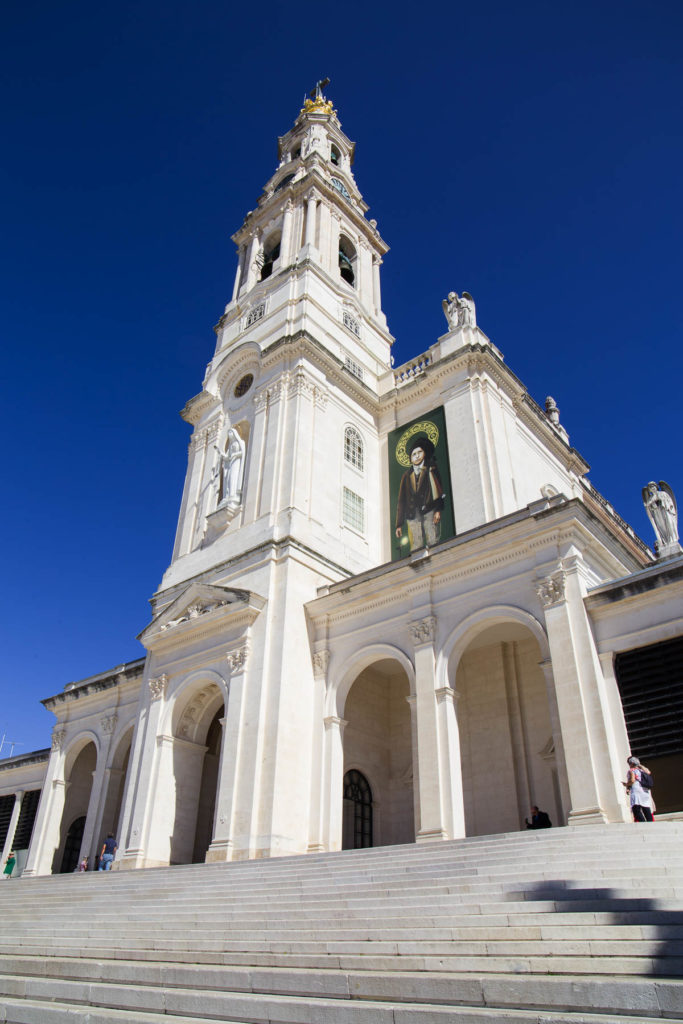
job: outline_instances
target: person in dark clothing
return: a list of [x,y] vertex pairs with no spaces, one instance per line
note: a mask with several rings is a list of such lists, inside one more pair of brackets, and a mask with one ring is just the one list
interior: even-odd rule
[[552,827],[552,823],[548,814],[534,805],[531,808],[531,822],[527,819],[525,819],[526,829],[539,829]]
[[100,856],[99,866],[98,871],[110,870],[117,848],[117,843],[112,833],[109,833],[103,844]]

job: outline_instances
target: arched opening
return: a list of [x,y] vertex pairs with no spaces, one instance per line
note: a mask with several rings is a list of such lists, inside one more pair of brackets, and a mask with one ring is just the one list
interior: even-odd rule
[[460,742],[466,835],[480,835],[523,829],[532,804],[549,813],[553,824],[564,824],[564,819],[547,684],[539,662],[543,661],[538,641],[529,628],[518,622],[500,620],[494,624],[483,623],[451,670],[458,696],[457,713]]
[[265,280],[271,276],[274,264],[280,255],[281,241],[279,233],[276,235],[272,235],[264,245],[263,256],[263,264],[261,270],[260,281]]
[[344,775],[342,849],[354,849],[367,848],[373,846],[372,823],[372,794],[370,786],[364,775],[356,770],[350,770]]
[[340,166],[341,162],[341,154],[339,150],[336,145],[332,144],[330,152],[330,159],[331,163],[335,166]]
[[343,845],[355,844],[358,828],[364,845],[380,846],[412,842],[415,838],[415,820],[413,786],[413,760],[411,718],[408,700],[410,689],[408,678],[402,666],[395,660],[387,658],[373,663],[360,673],[349,690],[343,713],[346,724],[343,735],[344,757],[344,782]]
[[108,775],[108,784],[100,832],[96,849],[97,854],[101,850],[103,840],[110,832],[118,839],[121,812],[131,751],[133,732],[132,725],[117,744],[110,765]]
[[222,692],[216,683],[194,685],[188,693],[178,700],[173,716],[171,748],[172,752],[171,764],[172,780],[168,780],[174,789],[173,819],[170,823],[169,862],[173,864],[203,862],[213,836],[217,786],[222,737],[221,719],[224,715],[224,702]]
[[341,234],[339,242],[338,262],[340,274],[343,280],[351,286],[355,288],[355,273],[354,266],[356,258],[356,251],[350,240],[345,236]]
[[83,815],[74,820],[67,831],[60,869],[60,873],[67,873],[74,872],[78,866],[82,841],[87,817]]
[[[55,851],[52,867],[52,872],[73,870],[77,866],[89,805],[94,775],[97,763],[97,750],[93,740],[82,740],[80,750],[78,743],[71,748],[66,757],[64,782],[66,793],[60,828],[60,842]],[[75,863],[70,867],[63,866],[70,863],[75,855]],[[76,827],[76,821],[83,820],[83,825]],[[78,841],[78,849],[73,852],[74,846]],[[67,858],[67,842],[70,852]]]

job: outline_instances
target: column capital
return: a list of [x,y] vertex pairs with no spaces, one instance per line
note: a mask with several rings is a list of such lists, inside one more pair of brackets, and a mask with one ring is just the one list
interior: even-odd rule
[[330,657],[330,653],[328,649],[321,649],[321,650],[314,652],[312,660],[314,677],[317,678],[326,678]]
[[409,623],[409,628],[414,646],[420,646],[429,643],[433,643],[435,639],[437,620],[436,616],[431,615],[421,619]]
[[537,593],[544,608],[548,608],[566,601],[566,581],[567,575],[564,569],[560,569],[540,581],[537,585]]
[[435,695],[439,704],[449,701],[456,705],[462,695],[449,686],[445,686],[435,690]]
[[239,673],[245,670],[249,651],[248,645],[244,644],[239,647],[227,652],[226,657],[231,674]]
[[66,736],[66,729],[63,728],[59,729],[53,729],[51,748],[54,751],[60,751],[63,747]]
[[336,727],[342,734],[347,723],[347,721],[337,716],[327,716],[323,721],[326,731]]
[[148,683],[150,694],[150,700],[153,702],[157,701],[165,697],[168,680],[168,676],[164,673],[158,677],[150,679]]

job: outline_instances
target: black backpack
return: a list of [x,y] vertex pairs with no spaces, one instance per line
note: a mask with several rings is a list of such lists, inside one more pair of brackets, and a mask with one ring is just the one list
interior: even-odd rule
[[648,772],[643,769],[640,769],[640,785],[643,790],[649,791],[653,789],[653,778],[652,774]]

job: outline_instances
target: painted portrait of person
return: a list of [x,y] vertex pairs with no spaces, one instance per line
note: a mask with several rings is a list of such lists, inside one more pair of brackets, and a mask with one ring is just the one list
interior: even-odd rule
[[432,547],[454,536],[450,480],[443,406],[389,434],[389,467],[392,544],[392,559],[403,558],[415,551]]
[[406,448],[411,464],[410,468],[405,471],[400,481],[396,512],[395,530],[397,539],[402,539],[404,528],[407,532],[411,551],[436,545],[440,540],[441,517],[444,504],[444,491],[437,468],[433,460],[434,446],[425,435],[417,435],[411,439]]

